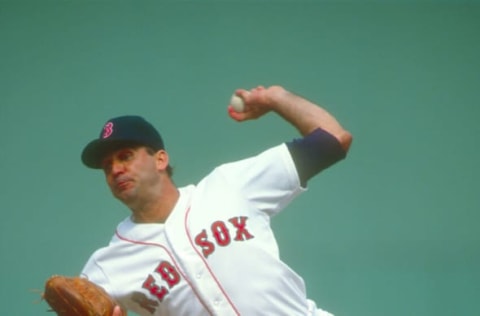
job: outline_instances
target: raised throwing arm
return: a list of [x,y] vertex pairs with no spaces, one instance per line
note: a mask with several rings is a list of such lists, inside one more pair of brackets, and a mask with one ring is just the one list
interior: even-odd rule
[[340,125],[340,123],[328,112],[323,108],[318,105],[279,86],[272,86],[267,88],[260,86],[251,90],[238,89],[235,93],[244,100],[245,108],[244,112],[235,112],[233,108],[229,106],[228,111],[231,118],[237,121],[242,121],[256,119],[270,111],[274,111],[295,127],[303,136],[307,135],[319,127],[329,133],[337,139],[344,150],[347,152],[352,141],[352,135]]

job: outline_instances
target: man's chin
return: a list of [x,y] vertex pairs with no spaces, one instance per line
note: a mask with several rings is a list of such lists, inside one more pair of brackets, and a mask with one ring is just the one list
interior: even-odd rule
[[114,193],[114,195],[117,199],[126,204],[129,204],[134,198],[133,192],[130,190],[121,190],[123,191]]

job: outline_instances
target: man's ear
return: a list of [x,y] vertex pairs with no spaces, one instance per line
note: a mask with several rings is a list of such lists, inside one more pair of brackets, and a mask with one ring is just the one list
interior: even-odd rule
[[157,170],[162,171],[166,171],[167,168],[169,164],[169,158],[168,154],[165,150],[161,149],[162,150],[158,150],[155,154]]

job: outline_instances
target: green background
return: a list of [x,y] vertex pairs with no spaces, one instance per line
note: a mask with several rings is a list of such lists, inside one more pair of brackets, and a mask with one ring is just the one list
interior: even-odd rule
[[197,181],[217,164],[246,157],[298,135],[294,129],[275,115],[240,124],[228,119],[226,105],[233,90],[277,83],[326,107],[355,135],[349,158],[310,181],[309,190],[273,221],[283,259],[305,278],[309,297],[338,316],[480,315],[479,149],[480,51],[480,5],[473,1],[354,1],[34,1],[1,1],[0,6],[0,131],[1,265],[0,306],[4,315],[48,315],[46,302],[36,304],[45,279],[53,274],[76,275],[92,251],[108,242],[117,223],[130,212],[111,196],[101,173],[84,168],[78,155],[85,144],[98,135],[105,120],[118,115],[139,114],[151,120],[164,136],[175,170],[174,180],[179,186]]

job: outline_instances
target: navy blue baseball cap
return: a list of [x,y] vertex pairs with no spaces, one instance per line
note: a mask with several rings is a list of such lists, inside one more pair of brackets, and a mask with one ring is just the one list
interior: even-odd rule
[[82,152],[81,157],[83,163],[88,167],[95,169],[100,169],[103,158],[109,153],[127,146],[138,145],[143,145],[156,150],[164,149],[164,143],[158,131],[148,122],[143,117],[129,115],[127,116],[122,116],[111,119],[105,123],[101,130],[99,137],[86,145]]

